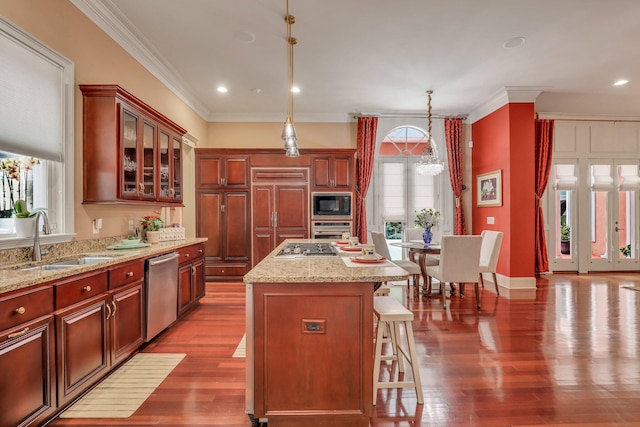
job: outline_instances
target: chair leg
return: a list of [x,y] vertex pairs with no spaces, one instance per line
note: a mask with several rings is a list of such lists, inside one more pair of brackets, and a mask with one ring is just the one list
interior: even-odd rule
[[495,272],[492,273],[492,274],[495,286],[495,288],[497,296],[501,295],[500,294],[498,285],[497,276]]
[[479,279],[482,287],[484,290],[484,286],[483,273],[479,273]]
[[444,281],[440,281],[441,295],[442,293],[443,303],[443,308],[446,308],[446,296],[445,287],[446,283]]
[[474,283],[476,299],[477,307],[479,309],[481,308],[480,297],[478,281]]

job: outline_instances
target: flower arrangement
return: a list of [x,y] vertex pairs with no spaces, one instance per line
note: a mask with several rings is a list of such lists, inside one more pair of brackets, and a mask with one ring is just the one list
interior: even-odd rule
[[164,224],[162,220],[157,212],[156,215],[144,216],[141,222],[144,231],[157,231],[163,228]]
[[430,208],[431,209],[423,209],[416,213],[416,218],[415,223],[416,227],[423,228],[429,228],[437,225],[439,221],[440,212]]
[[32,157],[22,157],[18,159],[14,158],[6,158],[0,159],[0,169],[2,185],[2,201],[0,207],[0,217],[10,217],[14,212],[18,217],[18,208],[20,208],[20,217],[26,217],[35,215],[35,211],[29,212],[27,208],[27,200],[32,189],[32,183],[29,177],[29,172],[33,171],[34,167],[40,163],[39,159]]

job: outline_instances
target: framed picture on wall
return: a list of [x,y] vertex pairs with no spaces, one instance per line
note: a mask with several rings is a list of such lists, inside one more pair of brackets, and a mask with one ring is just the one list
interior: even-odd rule
[[501,169],[487,173],[477,175],[477,206],[481,207],[486,206],[502,206],[502,176]]

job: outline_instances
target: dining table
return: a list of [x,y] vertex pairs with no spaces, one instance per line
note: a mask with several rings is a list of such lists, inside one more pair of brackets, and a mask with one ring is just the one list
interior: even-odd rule
[[425,295],[430,297],[432,292],[431,285],[431,279],[426,270],[426,258],[430,255],[439,255],[441,248],[439,244],[433,244],[431,243],[427,244],[421,240],[413,240],[406,242],[388,242],[392,246],[399,247],[409,250],[409,259],[413,260],[417,259],[418,261],[423,279],[424,287],[421,292],[419,284],[414,287],[418,290],[414,294],[421,295]]

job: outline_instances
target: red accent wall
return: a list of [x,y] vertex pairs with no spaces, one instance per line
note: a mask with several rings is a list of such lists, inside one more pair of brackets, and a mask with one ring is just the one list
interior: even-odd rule
[[[535,150],[534,103],[512,103],[504,106],[487,116],[472,124],[473,149],[472,154],[473,198],[472,216],[473,220],[472,234],[480,234],[482,230],[495,230],[504,232],[503,244],[497,269],[500,274],[510,277],[535,277],[534,206],[534,170]],[[476,176],[483,173],[502,170],[502,206],[490,207],[477,207],[477,193]],[[495,224],[487,224],[487,217],[494,217]]]

